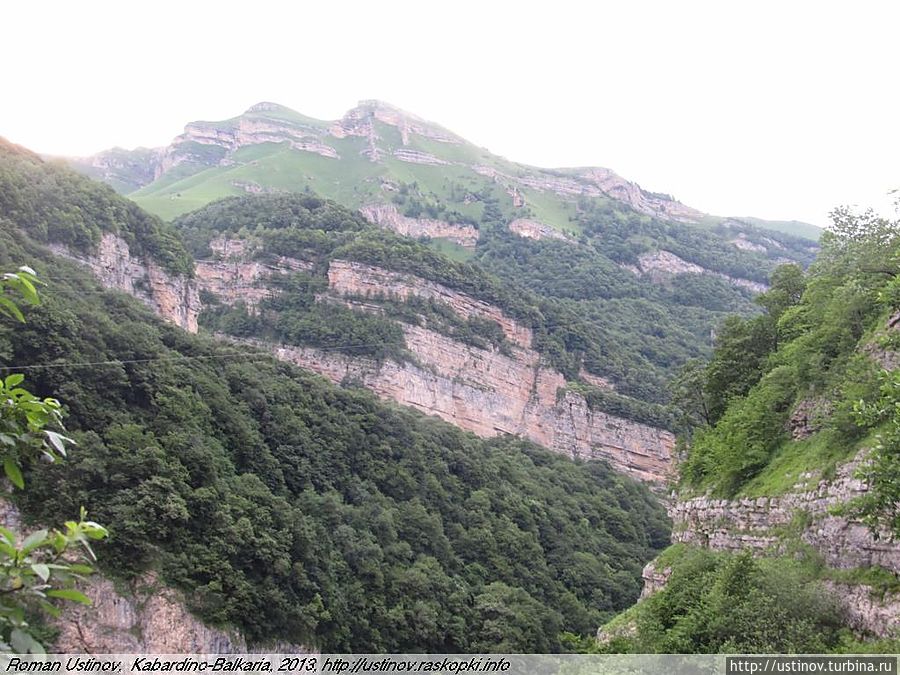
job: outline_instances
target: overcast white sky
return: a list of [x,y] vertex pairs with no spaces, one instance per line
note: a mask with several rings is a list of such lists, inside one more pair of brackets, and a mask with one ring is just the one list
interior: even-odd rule
[[52,2],[13,0],[3,4],[0,61],[3,65],[0,135],[40,152],[83,156],[112,146],[165,145],[191,120],[228,118],[261,100],[272,100],[318,118],[335,119],[361,99],[380,98],[434,121],[510,159],[541,166],[599,165],[608,167],[652,190],[671,193],[683,202],[711,213],[803,220],[824,226],[829,209],[839,204],[870,205],[890,213],[888,191],[900,187],[897,32],[900,25],[900,2],[698,2],[663,0],[500,2],[493,1],[240,2]]

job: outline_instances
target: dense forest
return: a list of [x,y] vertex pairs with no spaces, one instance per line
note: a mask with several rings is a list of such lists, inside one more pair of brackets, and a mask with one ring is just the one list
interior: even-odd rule
[[[768,496],[815,488],[819,480],[833,477],[836,466],[863,452],[867,458],[854,474],[868,484],[868,491],[850,501],[832,506],[828,513],[865,522],[875,539],[891,543],[900,533],[900,376],[896,370],[898,349],[897,319],[900,308],[900,222],[839,208],[833,214],[833,228],[823,235],[821,255],[806,274],[798,265],[784,265],[773,274],[770,290],[756,298],[764,313],[752,318],[731,317],[719,332],[711,361],[688,363],[671,386],[688,442],[680,469],[680,499],[703,495],[733,498]],[[894,571],[876,566],[843,569],[827,566],[823,555],[801,537],[807,514],[799,508],[788,525],[779,526],[779,546],[760,559],[680,544],[668,548],[653,564],[670,575],[664,587],[603,627],[606,638],[598,649],[608,652],[727,652],[792,653],[898,651],[897,639],[865,641],[848,629],[848,617],[828,583],[863,584],[876,599],[900,591],[900,581]],[[791,433],[798,424],[803,425],[800,435]]]
[[[239,350],[161,323],[133,298],[102,290],[78,265],[50,256],[41,244],[49,235],[34,224],[49,216],[29,197],[19,164],[42,166],[7,149],[0,174],[23,188],[0,228],[0,267],[10,270],[29,263],[44,282],[42,305],[28,309],[25,323],[0,325],[0,368],[27,374],[25,383],[36,395],[54,395],[63,402],[68,432],[77,443],[64,462],[30,464],[23,473],[30,489],[17,498],[27,517],[42,522],[60,522],[84,507],[109,529],[109,540],[96,547],[102,570],[124,579],[151,569],[185,592],[191,609],[210,624],[240,627],[252,641],[290,640],[334,651],[555,651],[562,631],[584,635],[638,597],[641,566],[667,543],[669,525],[662,508],[646,488],[618,475],[602,463],[577,464],[513,437],[484,441],[444,423],[379,401],[369,392],[337,388],[312,375],[247,349]],[[66,176],[68,190],[87,185],[72,231],[101,232],[106,228],[90,219],[90,209],[109,199],[111,209],[124,209],[114,223],[124,238],[133,237],[127,204],[103,188],[92,194],[90,181]],[[151,221],[175,258],[182,254],[177,236],[156,220]],[[52,184],[36,181],[47,199],[54,200]],[[69,202],[57,195],[58,210],[65,216]]]
[[668,400],[667,379],[685,361],[705,355],[711,325],[731,312],[754,313],[759,311],[744,291],[738,291],[719,277],[685,274],[662,286],[639,279],[588,244],[578,245],[553,240],[533,241],[517,236],[503,228],[483,228],[474,260],[459,262],[433,251],[427,241],[415,241],[372,226],[360,216],[332,202],[309,195],[274,194],[224,199],[174,221],[195,257],[210,258],[209,241],[221,235],[240,236],[257,245],[255,256],[263,261],[283,254],[317,262],[314,272],[277,282],[284,294],[262,302],[260,314],[252,315],[243,307],[211,306],[201,319],[207,329],[243,336],[266,335],[283,341],[346,349],[355,354],[400,360],[407,359],[400,330],[391,329],[391,320],[427,325],[471,345],[503,348],[494,326],[456,325],[446,311],[414,301],[399,304],[388,298],[365,298],[383,304],[384,314],[375,316],[332,305],[324,307],[315,298],[323,289],[328,259],[349,259],[427,278],[495,305],[534,330],[533,346],[571,381],[578,381],[582,369],[611,379],[617,392],[601,392],[584,385],[588,399],[594,407],[659,426],[672,426],[672,418],[662,407]]
[[[757,298],[765,313],[750,319],[731,318],[719,333],[713,358],[705,367],[688,369],[681,376],[684,394],[680,400],[683,408],[694,412],[691,450],[681,472],[685,488],[709,490],[725,496],[762,489],[778,492],[805,470],[827,471],[837,462],[848,458],[891,424],[891,416],[882,399],[894,376],[887,372],[898,340],[889,318],[900,308],[897,276],[900,225],[868,213],[859,215],[841,209],[835,213],[833,229],[823,235],[821,256],[806,275],[797,266],[782,266],[774,276],[771,290]],[[803,440],[791,439],[789,417],[801,402],[811,410],[809,428],[816,433]]]

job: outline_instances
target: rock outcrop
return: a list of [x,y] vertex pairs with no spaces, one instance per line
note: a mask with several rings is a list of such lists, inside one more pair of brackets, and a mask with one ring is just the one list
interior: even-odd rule
[[360,213],[371,222],[387,229],[393,230],[399,234],[416,238],[424,236],[435,238],[443,238],[454,242],[464,247],[474,248],[479,238],[479,230],[470,225],[450,223],[435,219],[413,218],[402,215],[393,204],[371,204],[360,209]]
[[729,500],[700,497],[675,502],[669,509],[673,523],[673,541],[701,545],[716,550],[738,550],[751,549],[758,552],[777,551],[784,539],[785,531],[798,530],[791,533],[816,550],[830,567],[849,568],[879,566],[900,575],[900,542],[885,532],[876,539],[865,524],[832,511],[867,492],[868,484],[854,475],[864,458],[863,452],[852,461],[839,466],[834,480],[821,480],[811,489],[801,489],[778,496]]
[[[62,653],[151,653],[171,654],[188,653],[211,654],[250,653],[258,650],[249,647],[239,632],[208,627],[188,612],[182,599],[177,592],[161,583],[154,575],[148,575],[129,584],[125,593],[119,591],[111,581],[102,577],[92,578],[81,590],[93,601],[90,607],[70,605],[55,622],[59,634],[53,650]],[[310,651],[296,645],[280,644],[260,651],[291,653]]]
[[555,239],[568,241],[572,240],[562,232],[551,226],[537,221],[526,219],[516,219],[508,224],[508,229],[522,237],[538,240],[543,239]]
[[508,186],[518,185],[544,192],[551,192],[563,196],[610,197],[627,204],[640,213],[681,222],[698,222],[703,216],[702,212],[684,205],[668,196],[647,192],[635,183],[628,181],[609,169],[601,168],[574,169],[557,171],[551,170],[524,172],[514,175],[502,172],[491,166],[478,165],[470,167],[476,172]]
[[197,319],[200,309],[199,292],[195,281],[184,276],[174,275],[161,268],[156,262],[149,258],[138,258],[132,255],[126,241],[114,233],[104,233],[95,253],[87,255],[75,252],[60,244],[50,244],[49,248],[56,254],[87,265],[103,286],[128,293],[141,300],[163,318],[192,333],[197,332]]
[[259,302],[273,294],[273,289],[264,283],[272,276],[312,270],[314,263],[285,256],[278,256],[272,260],[263,261],[253,260],[249,257],[250,250],[248,242],[242,239],[229,239],[222,237],[210,241],[210,247],[216,256],[213,260],[196,260],[195,275],[200,289],[214,294],[219,301],[229,305],[241,302],[251,311],[257,307]]
[[705,274],[720,278],[736,286],[745,288],[755,293],[761,293],[768,289],[767,285],[747,279],[732,277],[720,272],[709,270],[699,265],[687,261],[668,251],[661,250],[643,254],[639,256],[637,265],[624,265],[625,268],[640,276],[645,276],[655,283],[663,283],[674,276],[685,274]]
[[[382,397],[436,416],[481,436],[512,434],[524,436],[550,449],[572,457],[607,459],[616,470],[660,486],[669,478],[674,440],[672,433],[591,409],[583,396],[566,389],[567,383],[561,373],[543,365],[540,355],[531,348],[531,330],[512,319],[495,306],[427,280],[356,262],[333,260],[328,271],[330,293],[342,298],[391,297],[402,300],[411,297],[433,299],[446,305],[464,319],[473,316],[497,322],[511,346],[507,353],[469,346],[434,331],[416,326],[404,326],[406,343],[415,360],[402,363],[390,360],[381,362],[308,347],[257,344],[271,349],[277,357],[316,372],[337,383],[353,382],[370,389]],[[354,302],[358,309],[366,309],[365,303]]]
[[[673,522],[672,541],[707,547],[712,550],[735,552],[749,550],[757,554],[784,554],[790,542],[799,541],[815,550],[829,567],[843,569],[879,567],[900,575],[900,542],[885,531],[876,538],[866,525],[841,513],[841,507],[868,491],[867,483],[855,476],[860,464],[866,460],[863,450],[857,457],[839,467],[833,480],[820,480],[811,490],[799,487],[794,491],[778,496],[729,500],[700,497],[674,502],[668,510]],[[888,593],[880,597],[866,584],[828,582],[847,611],[854,627],[881,637],[900,632],[900,593]],[[661,587],[655,570],[645,570],[645,595]]]
[[[155,574],[149,573],[127,584],[115,584],[100,574],[79,585],[79,589],[92,600],[92,605],[86,606],[70,603],[52,624],[59,632],[52,650],[57,653],[87,653],[91,654],[142,653],[172,654],[187,653],[215,654],[263,652],[296,653],[309,652],[307,648],[283,642],[262,649],[250,648],[238,631],[217,629],[205,625],[189,612],[180,593],[162,583]],[[7,499],[0,497],[0,524],[14,532],[22,533],[22,520],[18,509]]]

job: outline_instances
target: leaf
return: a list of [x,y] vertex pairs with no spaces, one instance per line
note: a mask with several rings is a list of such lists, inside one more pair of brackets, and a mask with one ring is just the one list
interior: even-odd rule
[[15,543],[15,536],[12,531],[4,527],[0,527],[0,534],[9,544],[14,545]]
[[66,457],[66,453],[65,442],[72,442],[72,440],[55,432],[48,430],[43,430],[52,445],[62,457]]
[[15,387],[23,382],[25,378],[24,374],[19,373],[15,373],[6,377],[5,382],[6,388],[11,389]]
[[50,570],[46,564],[36,563],[31,565],[31,569],[45,582],[49,581],[50,575]]
[[7,298],[0,296],[0,311],[18,320],[23,323],[25,322],[25,318],[18,306]]
[[20,629],[16,628],[11,632],[10,641],[13,648],[16,653],[25,654],[30,653],[34,641],[32,637]]
[[74,601],[86,605],[91,605],[92,601],[82,593],[73,589],[56,589],[47,592],[47,596],[51,597]]
[[6,475],[14,485],[20,489],[24,489],[24,480],[21,471],[15,461],[10,457],[6,457],[4,460],[4,470]]
[[46,541],[48,537],[48,531],[46,529],[32,532],[22,543],[21,552],[25,555]]

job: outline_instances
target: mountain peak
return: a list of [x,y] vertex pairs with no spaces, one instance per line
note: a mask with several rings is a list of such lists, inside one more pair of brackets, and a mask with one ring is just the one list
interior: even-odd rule
[[279,110],[289,110],[287,107],[273,102],[263,101],[250,106],[245,112],[245,114],[260,112],[263,112]]

